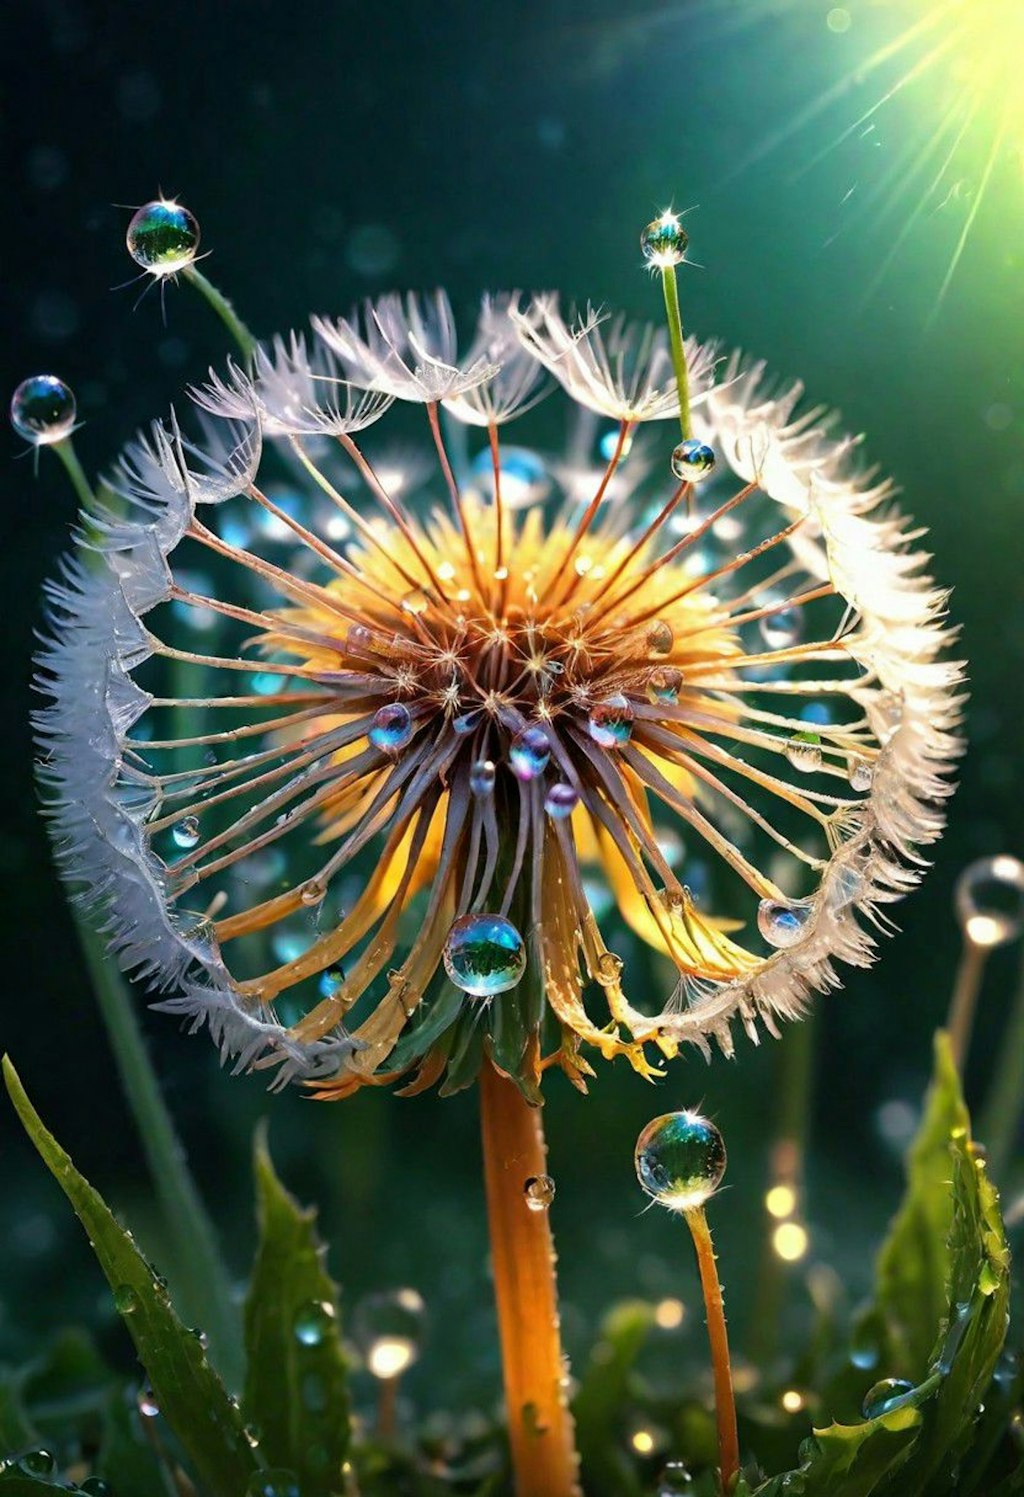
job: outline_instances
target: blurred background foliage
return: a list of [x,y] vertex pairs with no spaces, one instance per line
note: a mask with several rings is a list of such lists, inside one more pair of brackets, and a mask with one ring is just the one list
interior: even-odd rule
[[[62,374],[79,395],[81,457],[94,469],[227,351],[209,310],[179,288],[137,302],[122,241],[128,206],[177,192],[201,221],[208,270],[259,334],[303,324],[309,311],[342,312],[360,295],[443,283],[466,309],[482,287],[549,287],[657,318],[659,297],[639,266],[638,228],[667,203],[686,210],[696,268],[682,282],[687,326],[757,352],[869,434],[869,454],[902,483],[907,508],[930,528],[936,575],[950,586],[970,668],[969,751],[936,869],[897,914],[905,934],[884,946],[878,966],[817,1005],[808,1189],[809,1256],[789,1270],[791,1314],[804,1314],[808,1265],[830,1262],[853,1300],[867,1287],[874,1244],[899,1195],[900,1159],[930,1071],[930,1031],[943,1019],[960,943],[950,897],[957,871],[973,857],[1024,848],[1019,772],[1024,605],[1018,533],[1024,486],[1024,361],[1020,333],[1024,201],[1019,166],[999,160],[950,288],[937,300],[979,171],[966,157],[959,192],[927,204],[874,293],[866,293],[918,198],[911,187],[885,211],[873,197],[912,132],[928,132],[931,89],[908,90],[822,156],[882,91],[856,69],[924,3],[705,0],[497,5],[235,0],[179,9],[113,0],[37,0],[8,15],[3,67],[6,221],[2,244],[5,388],[38,369]],[[269,1114],[276,1164],[300,1198],[316,1200],[346,1307],[373,1291],[411,1284],[428,1302],[431,1341],[403,1389],[422,1408],[498,1394],[498,1362],[489,1292],[474,1094],[403,1101],[375,1091],[331,1108],[220,1073],[212,1047],[148,1012],[143,1018],[156,1066],[234,1272],[249,1264],[254,1240],[249,1162],[253,1123]],[[5,629],[0,845],[7,970],[0,1033],[45,1120],[146,1243],[153,1199],[35,806],[28,729],[30,664],[41,584],[63,547],[75,505],[53,462],[38,476],[8,435],[0,562]],[[718,1247],[739,1346],[749,1345],[780,1050],[741,1043],[737,1061],[685,1059],[654,1090],[622,1067],[602,1066],[587,1100],[553,1077],[547,1114],[568,1350],[589,1346],[600,1310],[621,1296],[681,1297],[690,1310],[677,1333],[697,1365],[704,1357],[688,1244],[666,1213],[641,1214],[631,1146],[653,1113],[703,1103],[730,1145],[729,1188],[715,1205]],[[81,1234],[6,1108],[0,1110],[0,1358],[15,1359],[69,1320],[97,1323],[112,1355],[132,1359]],[[993,956],[967,1074],[968,1099],[981,1099],[1015,979],[1013,948]],[[844,77],[850,82],[815,119],[786,135],[786,126]],[[664,980],[623,934],[633,986]]]

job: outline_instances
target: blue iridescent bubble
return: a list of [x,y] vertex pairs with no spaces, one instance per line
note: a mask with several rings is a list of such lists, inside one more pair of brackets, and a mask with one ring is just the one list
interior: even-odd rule
[[803,935],[815,912],[814,902],[810,900],[785,902],[766,899],[759,904],[757,920],[760,933],[769,944],[778,949],[785,949],[797,943]]
[[520,781],[528,782],[538,777],[545,769],[550,759],[551,746],[549,736],[544,728],[536,724],[531,724],[521,731],[513,741],[509,750],[509,762],[514,774]]
[[682,673],[677,668],[666,666],[653,670],[648,680],[648,693],[652,701],[673,704],[677,703],[679,692],[683,679]]
[[403,703],[390,703],[379,709],[375,714],[368,735],[374,746],[388,753],[396,753],[405,747],[410,741],[413,731],[413,720],[408,708]]
[[471,793],[478,798],[485,798],[493,792],[496,776],[496,767],[491,760],[478,760],[473,763],[470,769],[469,780]]
[[464,915],[453,924],[445,944],[443,956],[445,969],[452,982],[463,991],[475,997],[489,997],[514,987],[522,978],[526,965],[526,951],[524,941],[518,930],[502,915],[487,913]]
[[75,427],[76,403],[72,390],[57,376],[45,374],[30,377],[19,384],[13,394],[10,407],[10,420],[16,432],[28,441],[38,446],[56,443],[67,437]]
[[576,790],[569,784],[562,782],[557,782],[548,789],[545,797],[544,806],[545,811],[552,819],[561,820],[568,818],[572,813],[579,801],[579,796]]
[[694,437],[679,443],[673,451],[671,458],[671,466],[674,476],[682,482],[697,482],[709,476],[715,467],[716,457],[713,449],[707,444]]
[[197,253],[200,237],[199,226],[194,216],[178,203],[168,200],[157,200],[144,205],[136,211],[129,223],[126,235],[126,244],[131,257],[146,270],[156,276],[172,275],[192,263]]
[[726,1151],[721,1134],[714,1124],[696,1112],[684,1110],[656,1117],[640,1132],[635,1151],[635,1165],[638,1178],[643,1189],[657,1201],[673,1210],[688,1211],[703,1205],[718,1188],[726,1168]]
[[457,736],[466,736],[473,732],[481,720],[482,713],[478,708],[458,715],[452,721],[452,728]]

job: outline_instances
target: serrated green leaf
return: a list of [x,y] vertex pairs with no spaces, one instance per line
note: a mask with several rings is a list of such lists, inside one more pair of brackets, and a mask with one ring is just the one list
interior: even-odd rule
[[835,1424],[814,1431],[814,1451],[796,1472],[775,1478],[756,1489],[756,1497],[780,1497],[791,1492],[806,1497],[871,1497],[882,1480],[902,1466],[916,1437],[922,1418],[915,1408],[908,1406],[863,1423],[852,1425]]
[[572,1407],[580,1456],[583,1486],[586,1491],[616,1493],[618,1497],[632,1497],[641,1490],[639,1480],[623,1450],[621,1441],[624,1412],[629,1407],[631,1375],[638,1356],[654,1324],[654,1307],[643,1301],[629,1301],[615,1307],[605,1319]]
[[258,1435],[260,1452],[269,1465],[295,1472],[304,1497],[326,1497],[341,1490],[341,1467],[348,1450],[350,1436],[347,1373],[337,1316],[337,1289],[323,1265],[324,1252],[315,1229],[316,1211],[302,1208],[277,1180],[262,1131],[256,1141],[255,1162],[260,1238],[245,1309],[247,1364],[243,1409]]
[[178,1319],[164,1287],[95,1189],[84,1178],[36,1114],[8,1057],[4,1057],[3,1067],[8,1093],[33,1144],[68,1198],[85,1229],[149,1379],[162,1413],[194,1465],[196,1475],[214,1497],[239,1497],[255,1468],[255,1460],[243,1430],[241,1417],[209,1363],[200,1342]]
[[949,1236],[952,1217],[950,1142],[955,1132],[970,1126],[947,1036],[940,1031],[935,1038],[935,1072],[926,1100],[923,1119],[908,1155],[906,1193],[877,1258],[873,1315],[881,1341],[879,1351],[886,1375],[920,1381],[928,1367],[936,1332],[947,1311],[950,1268]]

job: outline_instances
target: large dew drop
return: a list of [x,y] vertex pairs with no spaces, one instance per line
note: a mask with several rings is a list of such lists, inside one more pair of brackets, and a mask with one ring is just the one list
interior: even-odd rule
[[821,736],[812,730],[801,730],[792,735],[786,744],[785,753],[791,765],[801,773],[813,773],[822,767],[822,757]]
[[172,275],[190,265],[195,259],[199,244],[200,232],[198,222],[189,211],[174,201],[158,200],[139,207],[130,221],[126,235],[127,248],[132,258],[147,271],[156,276]]
[[419,1292],[407,1287],[395,1291],[371,1295],[362,1301],[357,1308],[353,1323],[354,1334],[372,1376],[384,1381],[400,1377],[419,1357],[426,1329],[426,1308]]
[[718,1129],[707,1119],[692,1111],[684,1110],[657,1117],[644,1128],[638,1139],[635,1152],[636,1173],[643,1189],[661,1204],[671,1209],[684,1212],[700,1207],[714,1194],[724,1175],[727,1160],[724,1142]]
[[10,404],[10,418],[15,431],[35,446],[57,443],[69,436],[75,426],[76,404],[73,392],[62,380],[53,375],[37,375],[22,381],[15,390]]
[[865,1419],[874,1419],[902,1405],[910,1394],[914,1393],[914,1385],[902,1379],[894,1378],[888,1378],[878,1381],[866,1394],[863,1401],[862,1412]]
[[792,606],[781,606],[773,612],[768,614],[759,621],[760,632],[766,646],[771,650],[787,649],[799,643],[803,635],[803,616],[800,608]]
[[676,266],[683,261],[688,243],[688,236],[677,215],[671,212],[665,212],[646,226],[641,235],[641,248],[645,261],[655,269],[666,269]]
[[522,782],[529,782],[542,774],[550,759],[551,746],[549,737],[544,728],[536,724],[531,724],[522,730],[513,741],[509,750],[509,762],[515,776]]
[[550,786],[545,796],[544,807],[547,814],[554,820],[564,820],[570,816],[578,803],[579,795],[573,786],[563,782],[556,782]]
[[765,899],[759,904],[757,920],[759,931],[768,944],[778,949],[786,949],[794,945],[800,940],[813,916],[815,909],[814,901],[808,900],[785,902]]
[[197,815],[186,815],[172,827],[172,839],[176,847],[183,850],[189,850],[196,847],[200,838],[200,823]]
[[695,439],[688,439],[678,444],[674,449],[671,456],[671,468],[675,477],[682,482],[691,483],[699,482],[709,476],[715,467],[716,459],[714,450],[707,444]]
[[1003,945],[1017,938],[1024,929],[1024,863],[1008,854],[973,861],[960,875],[955,888],[955,907],[964,937],[972,945],[989,948]]
[[452,982],[463,991],[475,997],[489,997],[513,988],[522,978],[526,965],[526,951],[524,941],[518,930],[503,915],[484,913],[463,916],[453,924],[445,944],[443,956],[445,969]]
[[413,730],[413,720],[408,708],[401,703],[391,703],[379,709],[375,714],[368,735],[374,746],[388,753],[397,753],[409,743]]

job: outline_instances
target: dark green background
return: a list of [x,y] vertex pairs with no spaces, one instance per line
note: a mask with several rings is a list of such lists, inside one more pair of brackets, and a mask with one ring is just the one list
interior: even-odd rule
[[[82,457],[94,468],[226,351],[209,311],[180,287],[138,305],[123,244],[126,209],[162,191],[180,194],[201,221],[207,269],[260,334],[303,323],[309,311],[343,312],[359,294],[444,283],[464,309],[482,287],[549,287],[656,317],[659,297],[639,265],[638,228],[667,202],[688,209],[695,259],[682,284],[687,324],[759,353],[868,433],[870,454],[903,485],[906,507],[930,527],[936,576],[951,586],[971,675],[970,745],[947,836],[925,887],[898,910],[904,933],[884,947],[878,967],[819,1004],[813,1156],[807,1209],[816,1255],[837,1260],[854,1291],[866,1276],[872,1235],[897,1196],[898,1164],[876,1131],[877,1106],[897,1096],[917,1104],[959,951],[949,900],[958,868],[980,854],[1024,851],[1019,769],[1024,653],[1021,261],[1024,191],[1011,164],[997,172],[963,262],[941,309],[934,302],[964,210],[930,204],[873,298],[864,293],[915,200],[911,193],[886,214],[869,200],[913,132],[927,132],[938,85],[912,91],[814,165],[814,157],[874,100],[873,85],[850,86],[819,119],[755,160],[760,146],[870,52],[900,7],[848,3],[855,24],[841,36],[825,28],[825,3],[525,4],[206,3],[182,6],[40,0],[21,8],[3,45],[4,232],[0,241],[6,387],[41,369],[63,374],[79,394]],[[422,1404],[485,1368],[497,1393],[473,1098],[401,1100],[378,1093],[329,1109],[221,1073],[208,1043],[179,1036],[171,1019],[145,1015],[155,1063],[237,1270],[251,1251],[247,1144],[254,1117],[269,1111],[278,1163],[295,1187],[320,1199],[346,1297],[409,1281],[433,1308],[435,1352],[418,1376]],[[4,439],[2,872],[5,970],[0,1032],[39,1108],[88,1173],[143,1226],[148,1187],[52,867],[34,798],[28,730],[30,658],[42,584],[64,545],[74,506],[53,460],[33,467],[13,437]],[[694,1277],[678,1223],[641,1211],[630,1158],[636,1131],[653,1113],[703,1101],[727,1134],[733,1187],[715,1207],[722,1265],[739,1317],[748,1294],[778,1053],[741,1044],[737,1062],[686,1060],[654,1091],[622,1068],[601,1066],[588,1101],[555,1079],[547,1115],[569,1341],[578,1348],[598,1307],[620,1293],[693,1293]],[[97,1310],[102,1287],[85,1245],[4,1108],[0,1108],[0,1354],[23,1353],[35,1331]],[[987,1075],[1015,965],[1007,953],[995,960],[968,1082],[976,1094]],[[354,229],[385,224],[399,251],[387,276],[361,275],[347,258]]]

